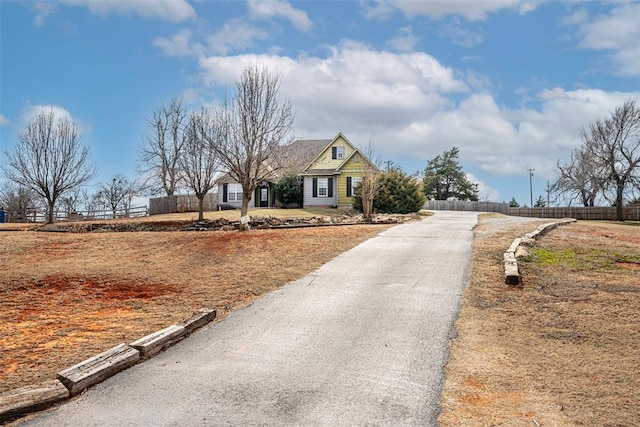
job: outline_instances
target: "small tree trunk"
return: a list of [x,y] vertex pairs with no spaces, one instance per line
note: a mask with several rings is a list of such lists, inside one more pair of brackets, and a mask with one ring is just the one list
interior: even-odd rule
[[53,224],[54,222],[54,201],[52,200],[48,200],[48,217],[47,221],[49,224]]
[[204,219],[203,210],[203,200],[205,195],[203,193],[203,195],[198,197],[199,211],[199,220],[203,220]]
[[623,186],[620,182],[617,184],[616,193],[617,191],[616,198],[616,215],[617,221],[624,221],[623,207],[623,203],[624,185]]
[[[248,206],[250,198],[250,193],[248,196],[247,194],[243,192],[243,198],[241,206],[241,218],[247,215],[248,211]],[[246,231],[246,224],[241,223],[238,230],[242,231]]]

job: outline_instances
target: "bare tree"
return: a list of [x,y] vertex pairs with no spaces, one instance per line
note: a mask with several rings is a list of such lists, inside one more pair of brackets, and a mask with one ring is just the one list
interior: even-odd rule
[[103,200],[100,192],[98,192],[91,194],[83,188],[82,195],[82,201],[85,211],[86,209],[87,216],[91,218],[96,216],[97,211],[104,210],[105,204]]
[[118,209],[128,210],[130,207],[130,202],[137,192],[135,183],[130,182],[127,178],[120,174],[116,174],[108,182],[100,184],[99,189],[98,196],[111,210],[114,219],[116,217]]
[[139,167],[142,173],[149,175],[149,179],[159,186],[169,196],[174,194],[180,181],[179,159],[185,143],[184,129],[187,118],[186,109],[183,105],[182,100],[174,97],[170,100],[169,104],[156,107],[152,112],[151,118],[147,119],[148,131],[139,150],[140,154]]
[[224,101],[220,121],[223,137],[220,143],[210,140],[228,174],[242,186],[243,196],[241,207],[241,216],[246,216],[248,209],[248,204],[255,189],[265,180],[273,176],[275,172],[283,167],[281,152],[283,146],[292,143],[291,133],[294,117],[291,99],[280,97],[280,78],[278,74],[256,66],[249,66],[243,70],[239,79],[236,83],[236,90],[234,95]]
[[68,214],[78,211],[82,196],[79,187],[74,190],[69,192],[64,196],[60,197],[60,204],[62,205],[62,209]]
[[13,183],[5,183],[0,188],[0,209],[6,210],[10,220],[25,220],[27,217],[27,211],[34,209],[38,209],[41,205],[41,198],[36,192],[27,187]]
[[95,165],[91,161],[88,147],[82,143],[78,126],[69,118],[56,119],[52,108],[51,111],[38,113],[29,120],[24,131],[19,133],[19,139],[12,152],[7,152],[7,166],[2,167],[7,178],[16,183],[31,189],[47,201],[48,209],[48,223],[54,223],[54,207],[59,198],[66,193],[78,188],[93,178],[96,171]]
[[219,113],[202,110],[190,114],[185,132],[186,138],[183,153],[180,159],[180,168],[186,184],[195,194],[198,199],[199,211],[199,220],[203,220],[203,202],[206,195],[214,186],[219,164],[219,158],[214,146],[220,144],[223,136],[223,129],[220,125]]
[[380,169],[375,165],[380,163],[380,159],[374,160],[375,150],[373,140],[370,140],[365,152],[366,157],[373,163],[365,162],[365,167],[364,174],[357,190],[362,202],[362,206],[363,216],[366,221],[371,220],[374,204],[375,195],[380,184],[379,178],[381,173]]
[[596,160],[592,154],[584,145],[572,151],[570,159],[567,163],[557,162],[557,179],[551,189],[555,194],[566,197],[571,201],[578,199],[581,204],[586,207],[593,206],[599,194],[604,190],[606,182],[603,168]]
[[[616,108],[609,119],[593,121],[588,130],[583,129],[581,135],[586,150],[593,155],[596,163],[602,167],[605,181],[611,188],[616,209],[616,216],[618,221],[624,221],[623,209],[625,194],[635,188],[640,182],[640,109],[634,100],[627,100],[624,104]],[[605,198],[609,194],[605,190]]]

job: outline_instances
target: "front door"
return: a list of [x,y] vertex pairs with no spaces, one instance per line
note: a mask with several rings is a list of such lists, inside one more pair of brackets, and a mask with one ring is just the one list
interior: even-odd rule
[[260,187],[259,190],[259,207],[269,207],[269,194],[268,187]]

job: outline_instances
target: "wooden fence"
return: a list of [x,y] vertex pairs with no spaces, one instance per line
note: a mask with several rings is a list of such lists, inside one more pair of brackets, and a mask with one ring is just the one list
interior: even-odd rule
[[509,205],[505,203],[488,202],[470,201],[428,200],[425,204],[423,208],[427,210],[441,210],[464,211],[487,212],[496,212],[505,214],[509,214]]
[[[509,208],[509,215],[526,217],[547,218],[573,218],[579,220],[601,220],[616,221],[616,207],[547,207],[545,208]],[[640,221],[640,206],[629,206],[623,208],[623,214],[624,220],[631,221]]]
[[[157,198],[149,199],[149,215],[189,212],[198,212],[198,198],[194,195],[174,195]],[[209,193],[204,197],[203,204],[203,211],[212,211],[217,210],[217,203],[218,193]]]
[[[579,220],[603,220],[616,221],[616,207],[556,207],[534,208],[525,207],[523,208],[512,208],[506,203],[461,201],[443,201],[429,200],[424,204],[424,209],[429,210],[443,210],[464,211],[487,212],[497,212],[512,216],[561,219],[562,218],[573,218]],[[628,221],[640,221],[640,206],[628,206],[623,208],[624,219]]]
[[[126,209],[117,209],[115,213],[111,210],[101,209],[103,210],[81,211],[68,212],[60,211],[54,212],[54,221],[72,221],[95,220],[99,220],[121,218],[143,217],[148,215],[148,210],[147,206],[139,206]],[[26,217],[16,218],[9,217],[7,222],[12,222],[16,221],[23,222],[47,222],[47,211],[30,210],[25,213]]]

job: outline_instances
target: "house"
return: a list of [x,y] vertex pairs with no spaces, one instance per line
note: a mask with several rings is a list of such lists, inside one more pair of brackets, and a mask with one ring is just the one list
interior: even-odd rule
[[[303,177],[303,192],[304,196],[303,207],[351,207],[355,187],[360,181],[367,170],[373,169],[378,170],[365,155],[352,144],[342,133],[338,133],[332,140],[298,140],[285,147],[282,157],[285,163],[270,179],[265,181],[258,187],[249,203],[249,207],[275,207],[274,183],[281,177],[288,174],[296,174]],[[242,200],[242,187],[227,174],[218,181],[219,204],[240,208]]]
[[330,206],[335,207],[351,207],[354,189],[368,170],[378,170],[375,165],[341,133],[338,133],[312,161],[300,173],[304,179],[304,207]]
[[[326,147],[330,140],[297,140],[292,143],[282,148],[283,152],[281,153],[282,163],[271,176],[257,187],[249,203],[249,208],[263,208],[275,206],[275,197],[274,186],[276,181],[283,176],[290,174],[298,175],[321,150]],[[223,205],[230,206],[234,208],[240,208],[242,201],[242,186],[228,174],[224,174],[217,182],[218,188],[218,205]]]

